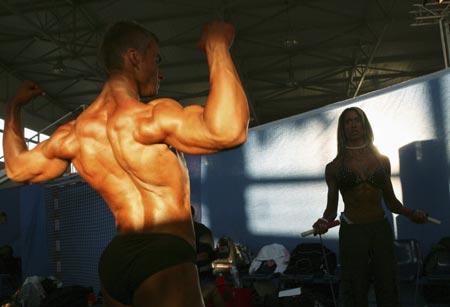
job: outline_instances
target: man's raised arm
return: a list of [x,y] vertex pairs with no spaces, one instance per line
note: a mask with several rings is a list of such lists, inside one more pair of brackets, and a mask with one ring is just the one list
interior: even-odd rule
[[138,134],[138,141],[143,143],[162,142],[169,144],[181,151],[192,154],[203,154],[216,152],[221,150],[238,146],[245,142],[247,138],[249,118],[249,110],[247,98],[230,54],[229,49],[234,38],[234,26],[223,22],[215,21],[207,24],[203,27],[198,47],[206,51],[210,75],[210,91],[205,106],[194,105],[183,108],[176,102],[169,99],[163,99],[153,103],[152,117],[147,121],[143,121]]
[[216,21],[204,25],[199,43],[199,47],[205,49],[207,56],[210,74],[210,92],[205,107],[203,116],[206,125],[211,132],[218,135],[224,135],[236,140],[237,144],[244,142],[246,140],[249,117],[248,101],[229,51],[234,39],[234,26],[222,22]]
[[33,182],[44,181],[62,175],[69,163],[68,161],[57,159],[51,155],[51,148],[47,142],[40,143],[35,149],[29,151],[26,145],[23,133],[23,127],[21,121],[21,110],[23,106],[30,102],[32,98],[43,94],[42,89],[35,82],[27,80],[23,82],[15,95],[8,104],[6,112],[3,144],[6,174],[11,180],[21,182]]

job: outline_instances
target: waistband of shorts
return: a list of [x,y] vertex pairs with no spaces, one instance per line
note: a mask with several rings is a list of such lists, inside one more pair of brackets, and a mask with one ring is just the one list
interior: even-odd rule
[[341,212],[339,219],[341,223],[341,224],[356,225],[363,225],[376,224],[382,222],[387,221],[387,216],[385,215],[381,218],[378,220],[370,222],[364,223],[356,223],[349,219],[344,213],[345,212]]

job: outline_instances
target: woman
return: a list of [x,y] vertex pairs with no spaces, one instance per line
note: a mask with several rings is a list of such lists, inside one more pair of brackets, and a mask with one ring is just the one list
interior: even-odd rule
[[395,260],[392,229],[385,215],[382,203],[383,198],[387,207],[391,212],[404,215],[417,223],[425,223],[428,215],[423,211],[406,209],[396,197],[393,188],[391,180],[391,170],[389,158],[379,153],[373,143],[373,132],[370,124],[364,112],[355,106],[344,110],[339,118],[338,129],[338,153],[335,159],[326,166],[325,175],[328,188],[327,205],[323,217],[318,219],[314,225],[315,235],[327,232],[327,223],[334,220],[337,215],[338,201],[340,191],[345,207],[344,211],[341,215],[341,226],[339,231],[340,261],[342,271],[340,287],[341,300],[342,306],[348,306],[361,307],[368,306],[368,292],[371,275],[374,277],[377,306],[400,306],[396,281]]

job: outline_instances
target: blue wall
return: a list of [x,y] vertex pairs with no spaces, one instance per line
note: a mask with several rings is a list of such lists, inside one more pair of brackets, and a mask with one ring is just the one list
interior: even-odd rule
[[20,199],[20,188],[9,188],[1,191],[0,211],[6,212],[7,218],[7,224],[0,224],[0,246],[9,245],[13,248],[15,257],[21,255],[20,232],[20,207],[19,203]]
[[22,265],[22,277],[37,275],[38,276],[46,276],[49,272],[49,265],[47,249],[47,234],[46,230],[47,216],[44,200],[44,184],[35,184],[21,187],[8,188],[0,191],[0,211],[6,212],[8,217],[8,223],[0,225],[0,245],[9,245],[13,248],[15,257],[20,257]]
[[[335,157],[337,144],[336,135],[338,117],[345,107],[359,106],[367,113],[375,133],[375,143],[381,152],[390,157],[392,168],[392,180],[397,197],[409,207],[425,210],[442,221],[441,225],[427,224],[418,226],[402,216],[389,216],[398,239],[415,238],[419,240],[424,253],[444,235],[450,235],[449,167],[450,153],[450,101],[449,96],[450,70],[440,72],[386,89],[252,129],[247,142],[239,148],[226,152],[202,157],[202,209],[209,214],[203,217],[204,223],[210,226],[217,238],[226,235],[247,245],[256,252],[265,244],[281,243],[291,250],[299,243],[319,240],[313,237],[301,238],[300,233],[311,228],[316,219],[321,216],[326,205],[327,188],[324,179],[324,166]],[[325,244],[337,251],[337,227],[324,236]],[[343,211],[343,204],[340,198],[339,211]]]
[[100,195],[76,175],[77,181],[68,182],[62,180],[47,187],[45,191],[45,201],[48,214],[47,221],[47,228],[49,247],[49,261],[51,265],[50,274],[56,277],[65,285],[75,285],[92,286],[97,293],[99,289],[98,261],[101,254],[116,232],[114,217]]

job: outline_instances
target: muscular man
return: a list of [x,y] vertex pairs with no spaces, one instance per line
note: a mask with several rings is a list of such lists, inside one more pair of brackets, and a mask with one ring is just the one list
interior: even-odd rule
[[176,100],[164,98],[141,104],[138,97],[155,95],[158,91],[160,54],[157,37],[141,26],[130,22],[118,22],[106,32],[101,50],[108,77],[100,94],[78,118],[58,128],[49,139],[40,143],[32,150],[27,150],[20,118],[20,109],[34,97],[43,93],[39,85],[31,81],[25,81],[8,105],[5,122],[4,145],[6,172],[11,180],[19,182],[42,182],[62,175],[71,161],[81,176],[104,198],[115,218],[118,232],[102,255],[98,266],[106,306],[203,306],[195,260],[195,240],[191,216],[188,173],[185,162],[180,152],[191,154],[207,154],[238,146],[246,140],[249,116],[247,99],[229,52],[234,36],[234,29],[232,25],[216,21],[204,25],[198,46],[206,51],[210,74],[210,92],[204,107],[195,105],[183,108]]

